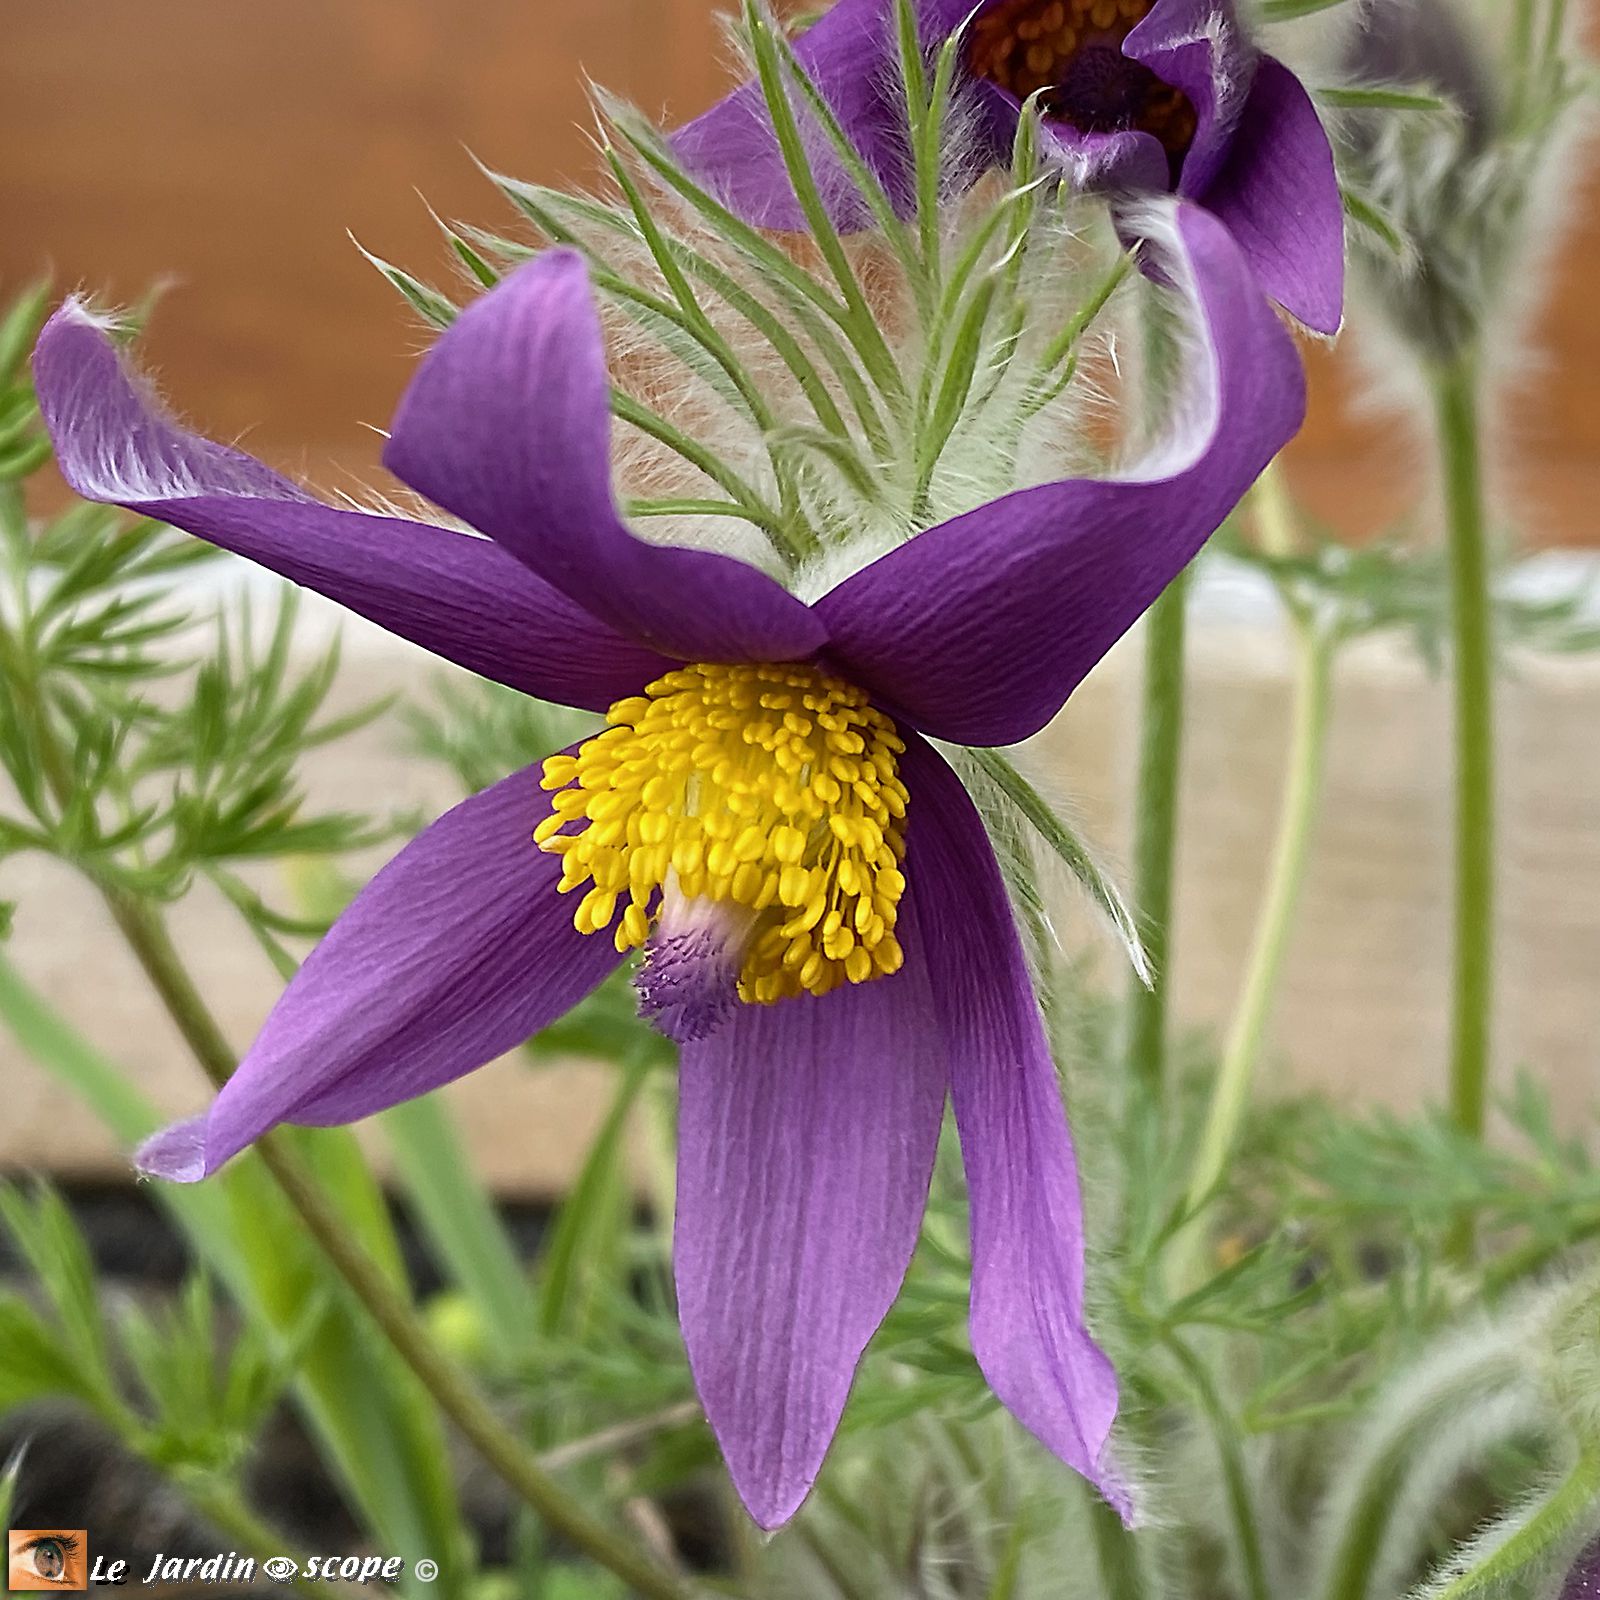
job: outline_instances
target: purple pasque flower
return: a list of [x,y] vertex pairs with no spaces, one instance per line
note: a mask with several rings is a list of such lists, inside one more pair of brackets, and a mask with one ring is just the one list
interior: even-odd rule
[[[1328,138],[1305,87],[1284,64],[1261,52],[1239,23],[1232,0],[913,0],[925,41],[941,42],[966,24],[960,54],[976,108],[979,151],[997,161],[1009,160],[1022,102],[1038,94],[1044,148],[1079,188],[1119,196],[1174,192],[1207,208],[1228,224],[1265,292],[1310,329],[1332,335],[1342,321],[1344,262],[1343,207]],[[841,0],[795,43],[796,55],[868,166],[898,203],[910,205],[905,94],[899,75],[894,0]],[[749,83],[673,135],[677,157],[733,211],[757,226],[796,230],[805,224],[759,86]],[[820,139],[810,158],[842,226],[868,217],[831,149]]]
[[683,1045],[675,1263],[683,1331],[696,1383],[741,1495],[760,1525],[780,1525],[804,1499],[834,1432],[861,1352],[895,1297],[917,1239],[947,1095],[953,1101],[971,1194],[973,1351],[999,1397],[1042,1441],[1129,1510],[1104,1453],[1117,1402],[1114,1374],[1084,1325],[1083,1239],[1073,1153],[1046,1037],[997,861],[970,798],[930,738],[987,746],[1028,738],[1184,565],[1301,422],[1304,384],[1296,353],[1226,230],[1199,208],[1172,208],[1164,270],[1196,326],[1190,436],[1145,469],[1110,481],[1062,481],[1014,493],[918,535],[807,605],[766,574],[723,554],[644,542],[624,525],[613,497],[607,365],[583,260],[565,249],[541,255],[467,309],[426,358],[399,409],[384,459],[401,479],[488,538],[321,503],[245,454],[186,432],[162,412],[89,313],[70,304],[47,324],[34,359],[38,393],[64,472],[76,491],[174,523],[320,592],[443,657],[534,696],[609,713],[608,731],[466,800],[422,833],[373,879],[306,961],[207,1115],[159,1134],[140,1155],[145,1171],[180,1181],[200,1180],[276,1124],[343,1125],[440,1086],[512,1048],[582,999],[642,940],[644,1004]]

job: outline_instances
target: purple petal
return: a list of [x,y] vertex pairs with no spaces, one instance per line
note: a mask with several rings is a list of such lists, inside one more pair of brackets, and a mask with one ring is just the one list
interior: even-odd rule
[[147,1139],[135,1153],[134,1164],[141,1173],[180,1183],[195,1183],[208,1175],[206,1156],[206,1116],[198,1116],[169,1126]]
[[1331,336],[1342,322],[1345,261],[1345,235],[1342,203],[1331,146],[1311,98],[1294,74],[1274,59],[1264,58],[1226,162],[1201,200],[1228,225],[1262,289],[1307,327]]
[[1062,166],[1066,180],[1082,192],[1165,193],[1171,186],[1168,154],[1155,136],[1136,130],[1101,132],[1080,130],[1065,122],[1047,119],[1040,122],[1042,154]]
[[805,605],[756,568],[722,554],[649,544],[635,536],[619,518],[611,483],[609,384],[599,322],[582,257],[570,250],[553,250],[528,263],[466,309],[430,352],[401,402],[384,459],[392,471],[415,489],[491,537],[542,578],[619,631],[671,656],[694,661],[803,659],[821,647],[825,630]]
[[572,906],[555,892],[561,860],[537,851],[530,834],[550,807],[535,766],[517,773],[454,808],[403,849],[366,887],[306,961],[272,1012],[253,1047],[200,1124],[182,1124],[155,1137],[138,1158],[142,1170],[179,1181],[197,1181],[278,1123],[326,1127],[351,1122],[444,1085],[506,1052],[567,1011],[601,982],[620,960],[608,935],[582,936],[572,924]]
[[[796,43],[795,53],[861,157],[899,208],[908,210],[911,192],[904,91],[900,77],[893,0],[841,0]],[[672,136],[674,152],[687,171],[726,207],[751,225],[773,229],[804,230],[807,224],[792,187],[759,83],[748,83]],[[871,216],[822,131],[811,126],[806,143],[811,166],[835,224],[845,229],[866,226]],[[973,8],[972,0],[917,0],[924,43],[936,46],[958,27]],[[813,119],[797,106],[803,131]]]
[[1600,1600],[1600,1543],[1591,1543],[1579,1558],[1567,1576],[1557,1600]]
[[[1195,197],[1208,185],[1227,157],[1255,73],[1256,53],[1238,25],[1230,0],[1161,0],[1127,36],[1122,52],[1186,94],[1196,112],[1196,133],[1184,160],[1179,193]],[[1168,154],[1156,136],[1136,130],[1086,131],[1047,117],[1042,123],[1043,149],[1063,166],[1071,183],[1082,191],[1136,195],[1162,194],[1173,188]],[[990,89],[1009,105],[1013,124],[1020,110],[1014,96]]]
[[1074,1156],[1055,1069],[1003,882],[981,820],[956,776],[932,747],[913,737],[901,767],[911,796],[907,865],[908,894],[917,904],[935,1010],[949,1043],[952,1095],[970,1194],[973,1265],[971,1327],[973,1351],[995,1394],[1020,1421],[1065,1462],[1094,1483],[1126,1520],[1131,1501],[1106,1456],[1117,1405],[1116,1374],[1084,1324],[1084,1229]]
[[969,745],[1007,744],[1026,738],[1045,724],[1092,667],[1186,565],[1301,423],[1305,403],[1303,371],[1293,342],[1255,286],[1247,264],[1222,223],[1195,207],[1164,202],[1142,229],[1151,240],[1169,230],[1159,267],[1187,300],[1198,345],[1186,437],[1129,476],[1111,481],[1071,480],[1015,493],[921,534],[856,574],[817,603],[833,637],[829,652],[844,672],[925,733]]
[[187,432],[165,413],[144,381],[120,356],[99,322],[78,302],[69,302],[50,319],[37,344],[34,369],[41,407],[64,475],[75,492],[171,523],[326,595],[401,637],[487,677],[542,698],[599,710],[632,693],[665,669],[661,658],[625,640],[487,541],[417,523],[326,506],[251,456]]
[[1202,195],[1224,163],[1245,108],[1259,55],[1239,25],[1232,0],[1159,0],[1148,15],[1128,34],[1123,54],[1148,66],[1162,81],[1182,91],[1194,107],[1197,119],[1196,134],[1184,160],[1179,192],[1187,198]]
[[680,1080],[680,1148],[675,1250],[680,1316],[696,1384],[739,1494],[757,1523],[770,1530],[785,1522],[805,1499],[836,1430],[859,1358],[897,1293],[915,1245],[928,1192],[946,1090],[945,1057],[913,931],[902,922],[909,960],[898,975],[770,1006],[739,1005],[736,1016],[708,1040],[684,1049]]

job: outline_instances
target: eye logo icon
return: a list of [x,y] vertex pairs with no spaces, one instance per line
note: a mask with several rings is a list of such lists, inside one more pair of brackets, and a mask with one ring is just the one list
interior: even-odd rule
[[263,1563],[263,1570],[269,1578],[278,1583],[286,1583],[297,1575],[298,1567],[293,1559],[283,1556],[271,1557]]
[[41,1530],[9,1530],[8,1535],[8,1588],[12,1593],[86,1591],[88,1586],[88,1538],[86,1530],[45,1529]]

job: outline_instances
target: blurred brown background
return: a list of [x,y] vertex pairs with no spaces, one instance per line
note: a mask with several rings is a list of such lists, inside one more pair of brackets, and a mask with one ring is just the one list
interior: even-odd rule
[[[592,169],[584,129],[583,73],[676,120],[714,99],[723,80],[714,0],[153,0],[9,0],[0,39],[0,285],[51,265],[61,280],[130,300],[163,276],[180,286],[160,311],[147,346],[170,392],[195,422],[327,484],[374,471],[372,425],[385,423],[421,337],[397,299],[350,245],[347,229],[374,251],[428,277],[448,270],[421,195],[444,216],[497,223],[506,213],[466,153],[524,178],[584,180]],[[1600,299],[1590,289],[1600,221],[1585,194],[1584,221],[1564,254],[1541,325],[1547,349],[1507,419],[1529,536],[1543,543],[1600,543],[1591,511],[1600,431]],[[1297,449],[1297,475],[1313,506],[1354,533],[1400,506],[1409,446],[1391,426],[1348,416],[1335,359],[1317,358],[1314,421]]]

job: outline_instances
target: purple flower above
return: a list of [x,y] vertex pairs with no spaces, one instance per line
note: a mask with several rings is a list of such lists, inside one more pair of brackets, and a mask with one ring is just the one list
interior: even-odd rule
[[1116,1408],[1115,1376],[1084,1325],[1083,1239],[1073,1153],[1048,1045],[994,852],[965,789],[928,738],[997,745],[1029,737],[1196,552],[1302,420],[1299,359],[1226,228],[1198,207],[1171,207],[1159,234],[1164,279],[1184,298],[1196,335],[1188,436],[1143,470],[1111,481],[1061,481],[1007,496],[913,538],[810,605],[731,556],[641,541],[623,522],[612,492],[608,370],[583,260],[558,249],[525,266],[465,311],[424,361],[397,415],[385,461],[411,486],[488,538],[322,504],[248,456],[188,433],[163,412],[93,316],[71,303],[49,321],[34,357],[39,397],[66,477],[78,492],[174,523],[320,592],[443,657],[538,697],[607,712],[607,732],[466,800],[426,830],[375,877],[302,966],[237,1072],[203,1117],[160,1134],[139,1157],[146,1171],[183,1182],[201,1179],[277,1124],[345,1124],[445,1084],[513,1047],[575,1005],[640,944],[643,1007],[682,1047],[676,1270],[683,1330],[697,1386],[740,1493],[762,1526],[782,1524],[808,1493],[839,1420],[860,1354],[895,1298],[918,1236],[946,1098],[953,1102],[972,1194],[972,1348],[997,1395],[1042,1441],[1130,1512],[1105,1451]]
[[[1233,0],[984,0],[915,0],[925,42],[936,45],[970,22],[960,50],[980,114],[980,145],[994,162],[1008,161],[1023,101],[1038,94],[1047,151],[1079,188],[1120,197],[1171,192],[1208,208],[1231,229],[1263,290],[1310,329],[1332,335],[1343,320],[1344,214],[1329,141],[1306,90],[1284,64],[1260,52],[1238,23]],[[893,0],[841,0],[797,42],[795,53],[873,173],[899,203],[912,193]],[[756,226],[797,230],[805,224],[758,85],[743,87],[673,136],[677,156],[731,209]],[[841,223],[863,223],[867,215],[832,152],[820,140],[812,159]]]

